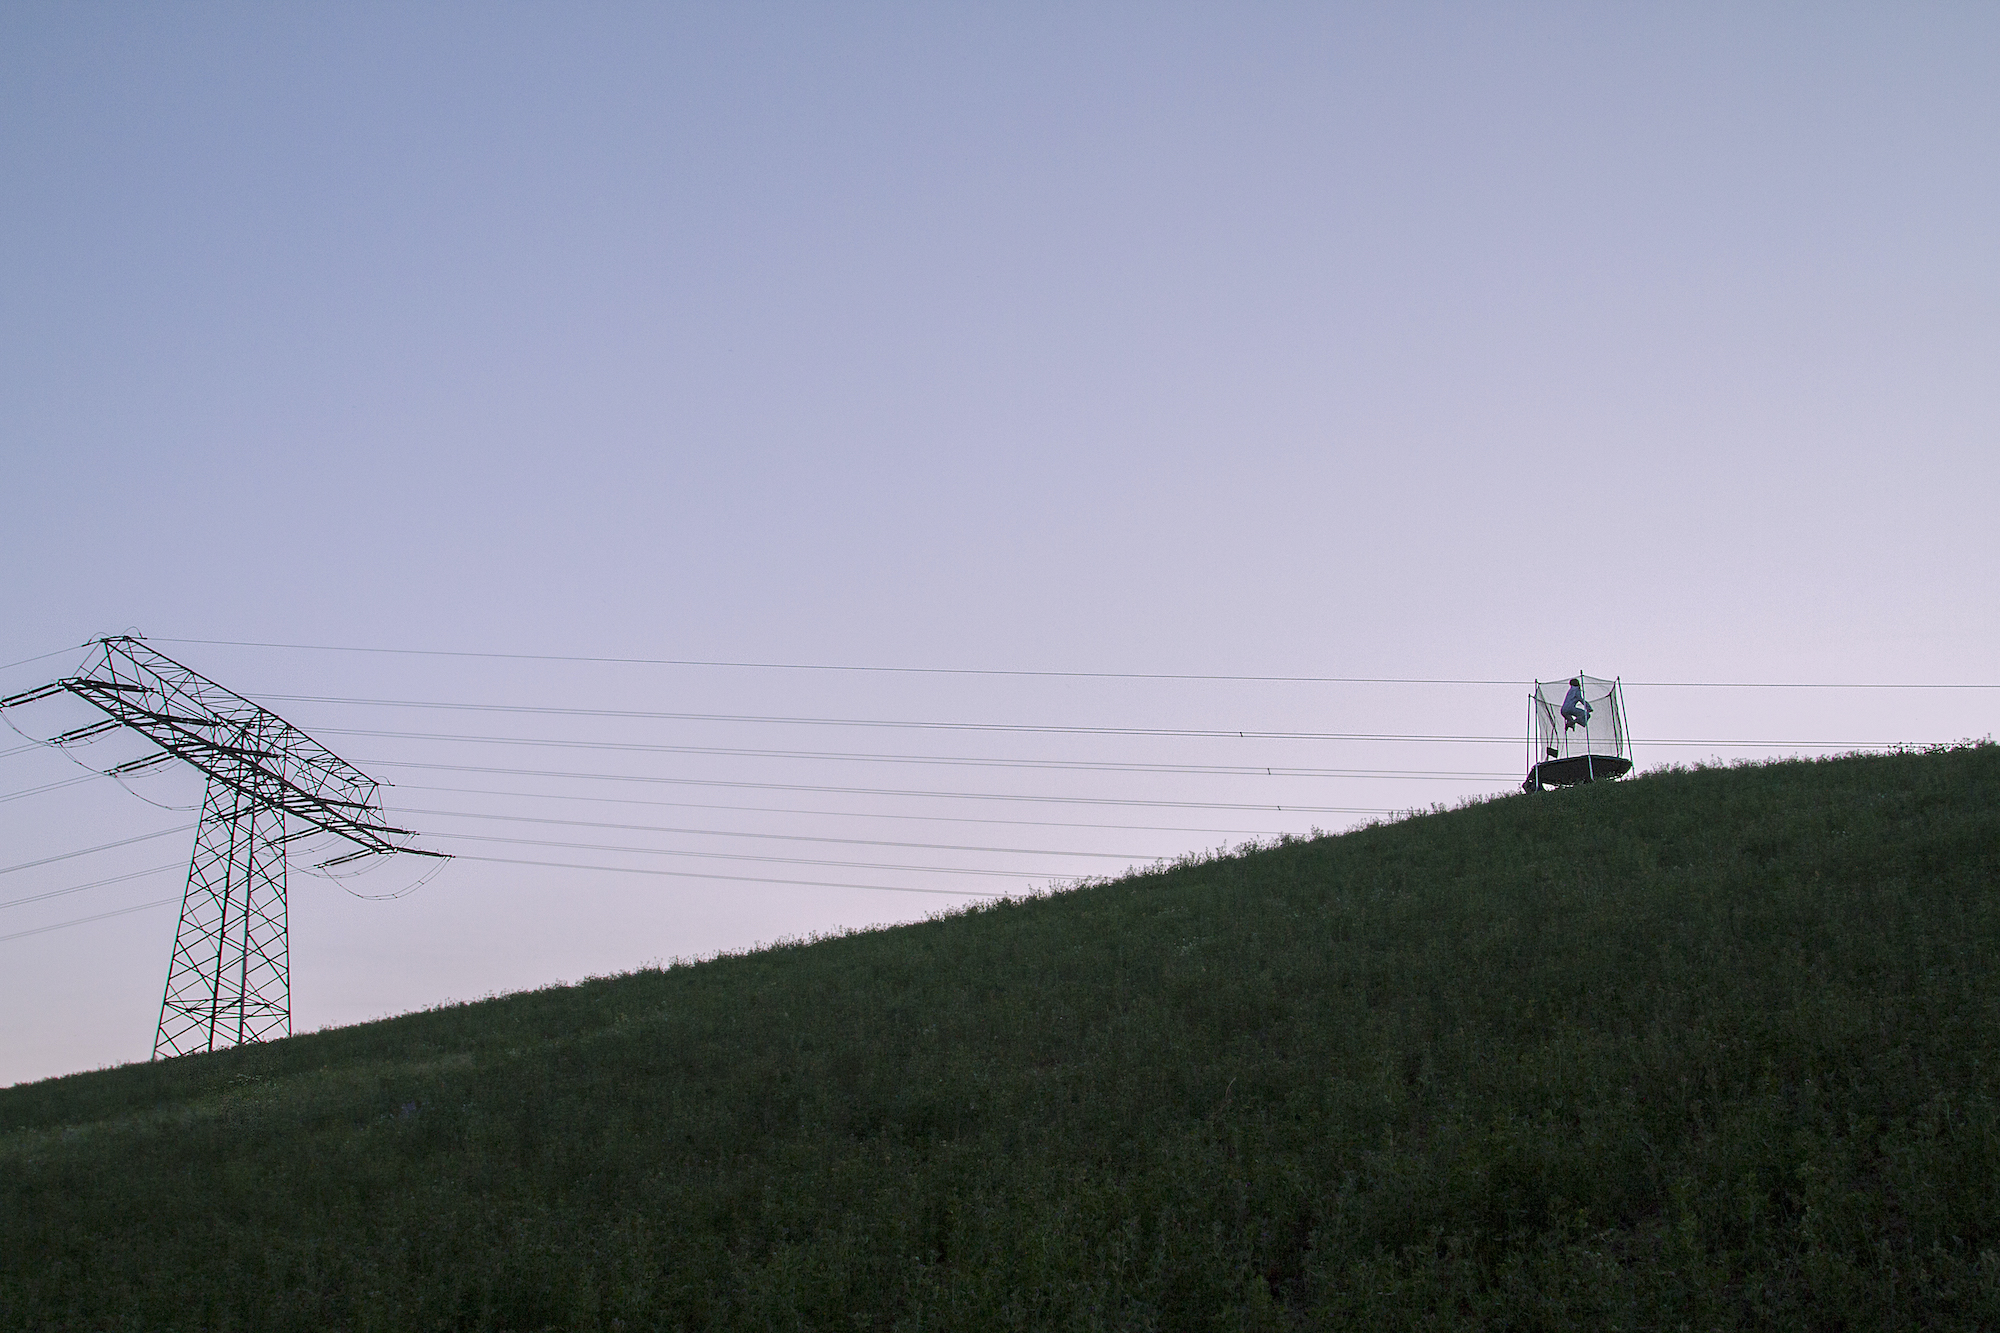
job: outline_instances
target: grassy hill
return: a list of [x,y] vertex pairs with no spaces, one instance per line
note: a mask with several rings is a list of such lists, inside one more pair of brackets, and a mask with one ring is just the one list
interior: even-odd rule
[[258,1047],[0,1089],[0,1321],[12,1327],[98,1329],[1133,1328],[1974,1328],[2000,1319],[2000,747],[1658,774],[1614,785],[1504,799],[909,926],[455,1007]]

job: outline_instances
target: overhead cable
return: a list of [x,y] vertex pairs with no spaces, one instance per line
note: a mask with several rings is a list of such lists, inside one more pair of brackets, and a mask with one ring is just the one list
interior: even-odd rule
[[[942,823],[965,823],[1019,827],[1210,834],[1251,837],[1278,837],[1282,830],[1252,830],[1195,826],[1173,826],[1011,819],[957,815],[916,814],[876,811],[835,811],[671,801],[577,793],[533,793],[444,785],[394,784],[392,792],[418,791],[491,796],[531,801],[551,800],[680,809],[689,809],[850,819],[857,818]],[[1397,811],[1388,807],[1348,807],[1336,812],[1355,814],[1392,814]]]
[[[410,700],[336,696],[264,694],[258,697],[274,702],[562,717],[597,718],[624,721],[663,721],[966,732],[971,733],[1157,737],[1207,739],[1288,740],[1319,742],[1522,744],[1522,735],[1355,733],[1225,728],[1176,728],[1030,724],[683,712]],[[1911,741],[1803,741],[1715,738],[1634,738],[1634,745],[1667,746],[1727,746],[1761,748],[1891,748]],[[348,732],[352,734],[406,735],[398,732]]]
[[1077,856],[1126,861],[1151,861],[1155,856],[1136,853],[1112,853],[1051,849],[1034,849],[849,838],[758,832],[720,830],[458,811],[436,810],[403,807],[397,812],[438,817],[476,819],[509,823],[527,823],[621,831],[661,833],[707,837],[718,837],[933,850],[945,850],[1016,855]]
[[1511,780],[1514,774],[1462,771],[1349,769],[1253,765],[1188,765],[1124,762],[983,758],[979,757],[800,751],[729,747],[691,746],[629,742],[593,741],[408,732],[366,729],[317,728],[318,734],[455,743],[653,754],[685,754],[731,757],[796,759],[836,762],[859,762],[1103,772],[1137,772],[1187,775],[1495,780]]
[[147,869],[23,897],[0,903],[0,910],[21,906],[97,888],[104,887],[170,871],[185,869],[180,862]]
[[177,834],[184,834],[193,830],[194,825],[183,825],[176,827],[106,843],[93,847],[2,868],[0,874],[7,874],[80,857]]
[[175,904],[181,901],[178,896],[163,899],[62,922],[56,923],[0,936],[0,943],[11,941],[96,922]]
[[489,766],[455,765],[399,760],[369,759],[357,761],[379,768],[686,786],[943,799],[1191,809],[1216,809],[1294,813],[1374,813],[1353,808],[1265,803],[1235,803],[1040,795],[952,792],[753,782],[623,774],[584,773]]
[[[990,889],[943,889],[817,881],[801,881],[774,877],[718,875],[638,867],[621,867],[463,854],[455,859],[490,864],[551,868],[653,877],[695,879],[782,886],[826,888],[969,898],[987,898],[1005,896]],[[171,897],[0,936],[1,943],[107,920],[178,903],[179,897]]]
[[0,796],[0,804],[96,780],[106,775],[96,772],[92,772],[75,777],[65,779],[10,793]]
[[531,661],[546,661],[587,664],[931,675],[1289,683],[1419,684],[1424,685],[1523,685],[1528,682],[1512,680],[1455,680],[1451,679],[1111,672],[921,667],[646,658],[635,657],[362,647],[226,640],[166,638],[159,642],[285,650]]
[[461,861],[603,872],[607,873],[776,885],[890,892],[959,897],[988,897],[1003,896],[991,890],[926,888],[824,881],[805,881],[769,877],[725,875],[641,867],[625,867],[460,854],[455,859]]
[[0,671],[10,670],[16,667],[26,665],[68,653],[79,651],[84,645],[73,648],[62,648],[5,664],[0,666]]
[[[963,874],[1025,878],[1059,878],[1059,871],[1023,871],[883,863],[863,863],[824,859],[784,857],[746,853],[709,852],[687,850],[543,840],[463,833],[432,833],[437,838],[500,844],[651,856],[663,856],[793,865],[935,874]],[[1163,859],[1156,858],[1140,858],[1148,861]]]
[[[1499,679],[1259,675],[1069,671],[793,663],[500,652],[368,647],[209,639],[167,638],[159,642],[302,651],[626,665],[873,673],[1138,680],[1173,680],[1269,683],[1494,686],[1519,687],[1531,684],[1526,679]],[[2000,683],[1657,681],[1631,681],[1626,684],[1648,688],[1862,689],[1973,690],[2000,689]]]
[[326,696],[264,694],[259,697],[276,702],[306,703],[626,720],[715,722],[745,724],[907,729],[1012,734],[1147,736],[1183,738],[1304,740],[1309,741],[1407,741],[1520,743],[1520,736],[1468,736],[1278,731],[1219,728],[1122,727],[958,722],[676,712],[400,700]]

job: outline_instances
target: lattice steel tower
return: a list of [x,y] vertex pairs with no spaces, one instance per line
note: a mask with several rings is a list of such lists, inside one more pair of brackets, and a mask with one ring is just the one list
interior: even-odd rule
[[389,854],[444,857],[406,845],[415,834],[385,824],[376,782],[270,711],[216,684],[128,635],[98,640],[83,672],[0,701],[3,709],[66,692],[100,709],[107,718],[52,739],[64,745],[125,726],[156,744],[160,751],[105,771],[118,776],[179,758],[206,775],[206,788],[154,1043],[153,1058],[212,1050],[291,1033],[287,920],[287,845],[324,832],[345,840],[352,849],[321,863],[324,868]]

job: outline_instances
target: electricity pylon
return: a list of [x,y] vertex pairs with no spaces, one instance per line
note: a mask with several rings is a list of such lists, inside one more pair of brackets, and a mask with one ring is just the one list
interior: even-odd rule
[[153,1058],[213,1050],[291,1033],[286,868],[289,842],[323,833],[343,838],[353,849],[320,864],[323,868],[396,853],[441,858],[445,855],[406,846],[413,833],[385,824],[377,783],[274,713],[210,681],[128,635],[95,640],[93,654],[79,674],[0,700],[3,709],[61,693],[74,695],[106,714],[106,719],[52,738],[60,746],[124,726],[157,745],[160,751],[104,771],[118,776],[179,758],[207,776],[205,793],[156,1033]]

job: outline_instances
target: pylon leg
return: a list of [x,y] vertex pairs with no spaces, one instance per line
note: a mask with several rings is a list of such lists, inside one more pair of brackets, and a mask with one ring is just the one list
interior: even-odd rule
[[285,844],[282,812],[247,791],[211,778],[207,786],[165,989],[153,1054],[157,1058],[218,1049],[290,1034]]

